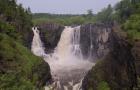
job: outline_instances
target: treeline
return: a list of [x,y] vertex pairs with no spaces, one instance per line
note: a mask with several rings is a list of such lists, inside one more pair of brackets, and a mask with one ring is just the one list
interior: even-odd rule
[[48,23],[51,22],[60,24],[65,25],[76,25],[90,23],[104,23],[111,24],[115,22],[116,22],[121,25],[122,29],[126,31],[128,34],[129,38],[133,39],[137,39],[140,38],[140,27],[139,29],[140,21],[140,0],[122,0],[119,2],[114,6],[109,5],[98,13],[96,14],[93,13],[92,10],[88,10],[87,13],[88,14],[77,15],[65,14],[67,15],[59,14],[55,14],[43,13],[39,13],[33,14],[33,22],[35,25],[38,24],[48,22]]
[[79,25],[89,23],[95,23],[95,13],[94,15],[90,9],[88,12],[87,10],[87,14],[76,14],[78,15],[72,14],[56,14],[42,13],[37,13],[33,14],[33,22],[35,25],[44,23],[48,22],[46,23],[55,23],[63,25]]
[[109,6],[105,8],[98,13],[96,15],[96,21],[99,22],[105,23],[110,22],[117,21],[115,22],[121,23],[121,24],[126,22],[126,20],[128,20],[131,16],[135,14],[139,14],[140,12],[140,0],[121,0],[121,1],[116,4],[116,5],[112,7],[111,5],[107,5]]
[[114,7],[111,7],[111,5],[108,5],[108,7],[103,9],[102,11],[98,13],[96,17],[97,17],[96,20],[98,22],[108,23],[113,22],[113,23],[116,22],[120,25],[123,30],[127,32],[128,36],[128,38],[132,39],[132,40],[136,39],[140,39],[140,26],[139,28],[140,24],[140,0],[121,0],[121,1],[117,3]]
[[32,17],[31,13],[30,8],[26,9],[23,8],[21,4],[17,5],[16,2],[16,0],[0,0],[0,32],[2,33],[6,33],[6,34],[11,36],[16,39],[23,40],[21,41],[25,43],[23,44],[28,44],[24,42],[27,40],[27,36],[29,35],[27,35],[31,30],[32,23],[31,21]]

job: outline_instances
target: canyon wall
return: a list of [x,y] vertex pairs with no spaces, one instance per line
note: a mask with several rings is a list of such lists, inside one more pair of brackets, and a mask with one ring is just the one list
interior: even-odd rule
[[[82,86],[83,90],[99,90],[99,88],[104,87],[113,90],[125,90],[123,89],[131,90],[137,87],[138,82],[137,77],[140,76],[139,68],[140,66],[139,61],[139,42],[137,42],[133,45],[127,40],[127,36],[125,35],[121,35],[119,30],[117,29],[115,30],[114,26],[110,25],[100,24],[84,24],[86,25],[81,25],[80,36],[80,47],[83,55],[85,59],[89,59],[90,60],[97,63],[89,72],[84,78]],[[58,43],[62,32],[64,28],[64,26],[50,24],[46,24],[44,25],[40,25],[40,30],[41,38],[46,48],[47,53],[52,52],[55,48],[57,44]]]
[[113,27],[112,30],[109,36],[109,41],[108,39],[109,44],[108,45],[109,49],[109,53],[107,55],[97,62],[97,63],[89,72],[86,76],[83,81],[83,85],[82,86],[83,90],[100,90],[104,88],[104,90],[132,90],[137,87],[137,74],[135,64],[135,59],[131,50],[133,46],[127,41],[126,37],[122,36],[113,30]]

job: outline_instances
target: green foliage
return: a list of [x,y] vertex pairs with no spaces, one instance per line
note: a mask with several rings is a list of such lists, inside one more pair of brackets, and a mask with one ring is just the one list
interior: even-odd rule
[[135,15],[131,15],[129,19],[127,20],[126,21],[123,25],[123,29],[128,33],[128,37],[131,39],[140,39],[140,26],[139,28],[140,24],[140,14],[133,14]]
[[110,90],[110,89],[107,82],[103,81],[99,83],[97,89],[98,90]]
[[19,43],[15,42],[13,39],[6,35],[2,34],[0,34],[0,54],[1,62],[3,62],[0,69],[0,80],[1,86],[0,84],[0,89],[9,90],[34,90],[36,82],[37,82],[38,78],[39,75],[35,73],[35,75],[34,76],[33,70],[35,70],[42,62],[41,58],[35,56],[26,48]]
[[3,90],[35,90],[35,89],[34,85],[29,81],[23,79],[25,78],[21,78],[17,77],[18,76],[14,73],[10,73],[12,74],[8,74],[0,75],[0,83],[1,81],[0,89]]
[[117,21],[122,25],[122,29],[128,34],[128,38],[133,41],[135,39],[140,39],[140,26],[139,28],[140,24],[140,0],[123,0],[119,2],[115,7],[115,14],[114,16],[116,21]]
[[102,11],[98,13],[96,17],[97,17],[97,22],[107,23],[112,22],[113,16],[113,9],[110,4],[109,6],[108,4],[108,7],[103,9]]
[[123,22],[127,19],[128,19],[131,14],[133,13],[133,9],[130,1],[132,0],[123,0],[119,2],[115,7],[116,13],[118,17],[119,21],[118,19],[119,22]]
[[120,1],[117,5],[116,3],[115,10],[115,14],[116,14],[118,18],[117,17],[118,20],[117,21],[121,22],[119,23],[123,23],[128,19],[129,19],[130,16],[134,14],[140,13],[139,11],[140,9],[140,0],[124,0]]
[[24,9],[21,4],[19,5],[17,5],[15,0],[0,0],[0,31],[1,33],[5,33],[16,39],[17,39],[22,43],[27,44],[27,38],[29,35],[27,34],[31,33],[31,28],[32,24],[31,20],[32,18],[31,13],[29,7],[28,9]]
[[[32,20],[30,9],[24,9],[21,4],[19,5],[17,5],[15,0],[0,0],[0,90],[32,90],[41,89],[42,82],[40,82],[43,76],[49,74],[47,75],[50,75],[49,66],[45,63],[43,63],[43,61],[41,58],[34,55],[32,53],[28,48],[23,45],[26,45],[27,43],[31,32],[32,32],[31,29],[32,23],[31,18]],[[48,77],[49,78],[50,76],[48,76]]]
[[16,33],[15,27],[11,25],[0,20],[0,33],[4,33],[12,37],[17,40],[20,38],[18,34],[19,33]]
[[87,23],[95,23],[95,18],[92,14],[89,19],[89,15],[56,15],[50,14],[40,13],[42,14],[39,13],[37,14],[33,14],[33,21],[34,25],[36,25],[44,23],[55,23],[63,25],[79,25]]
[[124,28],[126,31],[129,30],[135,30],[139,32],[140,32],[140,26],[139,28],[140,22],[140,14],[135,14],[131,16],[124,24]]

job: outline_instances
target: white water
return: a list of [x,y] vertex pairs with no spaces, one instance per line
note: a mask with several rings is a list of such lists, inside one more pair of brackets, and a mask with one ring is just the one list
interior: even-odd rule
[[90,62],[87,60],[83,60],[81,51],[80,46],[80,26],[74,28],[70,27],[65,27],[65,28],[62,33],[61,36],[60,40],[53,54],[45,55],[44,54],[44,48],[42,47],[42,43],[39,37],[39,34],[37,29],[33,29],[34,33],[34,36],[32,44],[32,52],[36,55],[41,56],[43,55],[45,61],[49,63],[51,69],[51,73],[54,80],[54,83],[49,86],[47,86],[46,85],[45,90],[49,90],[51,88],[52,88],[51,90],[82,90],[80,89],[82,82],[82,80],[86,73],[94,64]]
[[43,45],[40,38],[39,31],[38,29],[37,31],[37,27],[33,27],[32,30],[34,34],[34,35],[32,43],[31,50],[35,55],[39,56],[43,56],[45,54]]
[[89,59],[91,59],[93,54],[92,52],[94,47],[93,48],[92,36],[92,32],[91,28],[92,29],[90,24],[90,46],[89,55]]

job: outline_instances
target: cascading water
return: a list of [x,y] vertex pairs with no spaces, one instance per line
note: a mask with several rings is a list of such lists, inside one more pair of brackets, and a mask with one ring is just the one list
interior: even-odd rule
[[92,53],[93,49],[93,44],[92,39],[92,35],[91,24],[90,27],[90,46],[89,55],[89,59],[91,59],[93,54],[93,51]]
[[82,83],[82,80],[86,73],[94,64],[95,63],[92,63],[87,60],[83,60],[83,58],[80,47],[80,26],[72,28],[73,27],[68,27],[66,26],[61,35],[60,41],[59,42],[53,54],[44,55],[44,49],[42,46],[42,45],[41,41],[39,37],[39,33],[38,30],[33,28],[34,36],[32,44],[32,52],[36,55],[41,56],[43,55],[45,61],[49,63],[51,69],[51,73],[54,81],[54,83],[49,86],[46,86],[45,89],[48,90],[49,90],[50,87],[53,90],[81,90],[80,87]]
[[32,30],[34,33],[34,35],[32,43],[31,50],[34,54],[38,56],[43,56],[41,55],[45,54],[43,45],[40,38],[39,31],[37,28],[38,27],[33,27]]
[[81,59],[82,59],[82,55],[80,47],[80,26],[76,27],[75,27],[73,32],[72,35],[72,42],[73,52],[72,52],[75,56],[80,58]]

